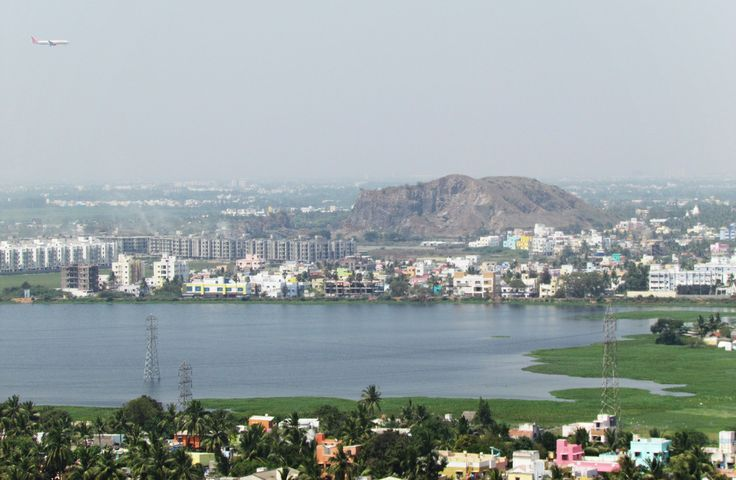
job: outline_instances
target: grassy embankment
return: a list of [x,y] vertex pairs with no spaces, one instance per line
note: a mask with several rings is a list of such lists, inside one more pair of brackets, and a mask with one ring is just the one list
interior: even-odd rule
[[[632,320],[666,318],[691,322],[695,321],[700,314],[707,319],[711,315],[716,313],[715,311],[695,310],[634,310],[632,311],[615,312],[614,317],[618,319],[628,319]],[[734,312],[725,311],[720,313],[723,319],[731,318],[736,316]]]
[[[619,371],[622,378],[649,380],[659,383],[685,385],[672,390],[694,394],[689,397],[655,395],[643,390],[624,388],[620,391],[622,418],[626,428],[643,433],[654,427],[670,432],[682,429],[702,430],[713,436],[718,430],[736,429],[736,392],[733,387],[736,382],[736,355],[713,348],[695,348],[654,344],[654,336],[636,336],[618,345]],[[549,427],[558,426],[564,423],[592,418],[600,409],[600,389],[574,389],[553,392],[556,397],[574,402],[533,401],[494,399],[490,401],[494,413],[500,420],[511,424],[526,421],[533,421]],[[550,374],[567,374],[584,377],[599,377],[601,368],[601,345],[592,345],[583,347],[537,351],[533,355],[540,363],[527,369],[534,372]],[[258,413],[287,414],[293,410],[309,412],[326,403],[343,408],[350,406],[352,402],[343,400],[296,397],[297,398],[206,400],[205,405],[214,408],[228,408],[243,416]],[[413,402],[423,404],[436,414],[451,413],[458,414],[464,410],[475,410],[478,399],[428,398],[413,398]],[[385,414],[397,414],[409,399],[403,398],[386,398],[382,404]]]
[[33,286],[41,286],[47,288],[60,288],[61,282],[61,276],[60,272],[50,272],[46,273],[18,274],[6,274],[0,275],[0,292],[6,288],[20,287],[25,282],[27,282]]

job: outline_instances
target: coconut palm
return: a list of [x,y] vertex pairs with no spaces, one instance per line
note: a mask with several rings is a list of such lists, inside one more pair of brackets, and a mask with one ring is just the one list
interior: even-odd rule
[[298,469],[299,473],[297,478],[300,480],[317,480],[321,478],[321,471],[320,467],[317,463],[314,455],[308,455],[303,458],[303,462],[299,465]]
[[201,437],[206,431],[208,426],[208,414],[199,400],[192,400],[187,406],[180,416],[179,421],[179,428],[186,431],[189,435]]
[[160,418],[158,425],[159,430],[165,435],[170,435],[175,433],[177,421],[177,406],[172,403],[167,405],[167,406]]
[[263,441],[265,430],[261,425],[257,424],[251,426],[240,435],[239,442],[239,447],[241,455],[246,459],[251,460],[261,458],[259,448]]
[[371,384],[366,388],[362,391],[361,398],[361,402],[368,410],[372,416],[376,410],[381,411],[380,403],[381,401],[381,393],[378,388],[375,384]]
[[557,465],[553,463],[550,468],[550,472],[551,480],[562,480],[564,477],[564,472],[562,468],[561,468]]
[[332,475],[334,480],[352,480],[354,473],[355,467],[352,460],[352,456],[347,452],[344,451],[342,444],[338,444],[336,453],[332,459],[328,470]]
[[176,449],[166,463],[168,467],[166,479],[175,480],[198,480],[203,478],[202,470],[192,464],[191,457],[182,449]]
[[167,450],[160,439],[156,437],[151,437],[148,442],[138,442],[129,452],[130,457],[129,464],[132,476],[137,479],[146,480],[162,479],[167,478],[169,458]]
[[215,453],[219,469],[221,474],[229,474],[229,464],[228,460],[223,453],[223,449],[229,445],[229,436],[228,432],[232,429],[234,422],[232,421],[228,412],[224,410],[217,410],[206,416],[207,426],[202,438],[202,445],[206,451]]
[[606,446],[609,450],[614,451],[616,447],[617,441],[617,433],[616,429],[612,428],[607,428],[605,431]]
[[107,426],[105,421],[101,416],[96,416],[92,423],[92,431],[97,435],[98,441],[98,446],[101,447],[101,438],[102,434],[106,432]]
[[645,461],[644,470],[645,468],[645,478],[653,480],[658,480],[666,478],[666,475],[664,469],[664,464],[661,460],[656,457],[651,457]]
[[44,471],[52,477],[63,473],[72,460],[72,451],[71,446],[73,431],[68,421],[60,418],[53,423],[43,437],[42,447],[45,454]]
[[621,480],[639,480],[642,476],[640,471],[634,460],[628,455],[623,455],[619,460],[620,472],[619,470],[618,478]]
[[126,475],[121,465],[118,461],[114,452],[110,449],[106,448],[98,455],[95,464],[91,470],[93,480],[122,480],[126,478]]
[[4,432],[16,431],[18,426],[23,422],[22,416],[24,415],[19,396],[13,395],[0,405],[0,428]]
[[67,469],[67,473],[64,477],[65,480],[90,480],[95,478],[91,472],[100,452],[97,447],[90,447],[82,446],[76,448],[73,453],[76,458],[75,462]]

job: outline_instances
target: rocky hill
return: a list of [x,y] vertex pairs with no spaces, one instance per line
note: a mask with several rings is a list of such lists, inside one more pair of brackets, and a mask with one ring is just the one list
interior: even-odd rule
[[589,227],[610,221],[604,213],[588,205],[577,197],[555,186],[524,177],[489,177],[477,179],[461,175],[450,175],[426,183],[361,191],[351,213],[344,223],[344,230],[356,234],[371,231],[389,233],[397,233],[411,237],[442,237],[446,238],[475,234],[481,231],[493,232],[516,227],[532,227],[537,222],[558,228],[579,227]]

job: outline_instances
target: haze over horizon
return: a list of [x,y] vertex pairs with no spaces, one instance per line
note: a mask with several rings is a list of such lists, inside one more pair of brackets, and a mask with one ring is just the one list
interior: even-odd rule
[[[326,1],[304,2],[94,2],[41,0],[0,4],[0,88],[4,104],[0,112],[0,160],[6,166],[1,183],[104,183],[235,179],[312,181],[343,178],[394,181],[412,178],[427,179],[457,172],[473,176],[520,175],[543,179],[634,176],[686,178],[732,174],[731,154],[736,146],[736,60],[734,56],[736,3],[675,1],[627,1],[614,3],[521,1],[448,3],[438,0],[351,2]],[[70,45],[51,48],[31,45],[30,36],[69,39]]]

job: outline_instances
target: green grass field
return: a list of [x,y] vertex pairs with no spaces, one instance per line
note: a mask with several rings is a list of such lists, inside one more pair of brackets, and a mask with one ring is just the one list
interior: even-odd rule
[[27,282],[33,286],[38,285],[48,288],[60,288],[61,284],[61,279],[60,272],[50,272],[46,273],[18,274],[6,274],[0,275],[0,291],[6,288],[19,287],[25,282]]
[[[622,389],[621,399],[622,419],[628,428],[642,432],[654,427],[667,431],[689,428],[703,431],[713,435],[718,431],[736,429],[736,390],[733,386],[736,381],[736,355],[716,348],[657,345],[654,341],[654,336],[645,335],[631,338],[618,344],[618,371],[621,378],[649,380],[664,384],[681,384],[685,386],[672,390],[692,393],[691,397],[674,397],[651,394],[643,390]],[[599,344],[584,347],[538,351],[533,355],[540,363],[527,369],[534,372],[552,374],[566,374],[584,377],[596,377],[600,376],[602,348]],[[555,391],[559,398],[577,401],[577,405],[589,411],[598,405],[600,390],[594,389]]]
[[[622,311],[614,313],[614,317],[618,319],[649,319],[668,318],[688,322],[695,321],[699,314],[706,318],[715,313],[714,309],[709,311],[699,310],[634,310],[632,311]],[[720,311],[722,318],[736,317],[736,312]]]
[[[45,272],[43,273],[13,274],[4,274],[0,275],[0,291],[6,288],[15,287],[20,287],[24,282],[28,282],[31,286],[40,286],[53,289],[61,287],[61,272]],[[99,273],[103,275],[110,273],[110,268],[100,268]]]

